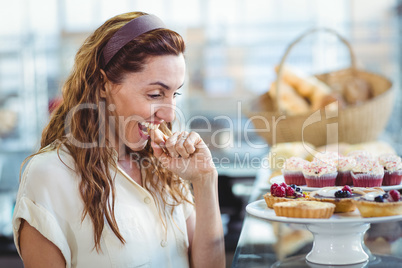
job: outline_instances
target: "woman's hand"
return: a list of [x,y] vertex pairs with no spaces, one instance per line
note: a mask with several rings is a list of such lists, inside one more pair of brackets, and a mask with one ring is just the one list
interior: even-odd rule
[[190,240],[189,254],[191,267],[217,267],[221,268],[225,267],[225,255],[224,238],[218,196],[218,174],[214,165],[210,151],[205,143],[197,133],[177,132],[169,137],[165,136],[159,129],[149,131],[151,135],[151,145],[154,151],[154,155],[158,158],[165,167],[182,178],[191,181],[193,186],[196,216],[194,214],[187,222],[187,229]]
[[194,182],[206,176],[214,176],[217,174],[209,148],[207,146],[197,132],[177,132],[169,137],[165,136],[158,128],[154,130],[150,130],[151,141],[151,145],[154,151],[154,154],[165,167],[182,178]]

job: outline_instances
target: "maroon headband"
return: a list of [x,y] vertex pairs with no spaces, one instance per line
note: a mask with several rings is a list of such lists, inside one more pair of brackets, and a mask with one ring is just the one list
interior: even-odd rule
[[116,32],[107,43],[103,51],[103,57],[102,68],[104,68],[118,51],[133,39],[137,37],[142,34],[155,29],[165,28],[165,24],[159,18],[154,15],[144,15],[130,21]]

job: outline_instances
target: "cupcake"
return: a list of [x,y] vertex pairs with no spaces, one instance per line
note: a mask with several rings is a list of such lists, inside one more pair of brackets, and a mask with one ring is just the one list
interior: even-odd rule
[[275,203],[281,202],[294,201],[305,200],[306,194],[302,192],[301,188],[294,185],[295,184],[289,185],[285,184],[287,183],[283,183],[279,184],[275,183],[271,186],[269,194],[268,192],[263,196],[268,207],[272,208]]
[[285,183],[289,185],[293,184],[298,185],[305,185],[306,183],[305,179],[302,172],[303,166],[309,163],[308,161],[298,157],[291,157],[287,159],[286,159],[284,167],[282,171],[282,173],[284,177]]
[[382,185],[386,186],[393,185],[397,185],[401,184],[402,178],[402,167],[401,158],[398,156],[394,154],[383,154],[378,157],[379,164],[380,163],[384,168],[384,176],[383,180]]
[[354,187],[381,187],[384,175],[384,168],[380,165],[378,161],[367,160],[365,161],[357,161],[356,165],[352,169],[351,174]]
[[313,201],[301,201],[297,202],[282,202],[276,203],[273,207],[277,216],[289,217],[296,218],[329,218],[334,214],[335,205],[330,203]]
[[368,193],[362,197],[355,201],[357,207],[362,217],[381,217],[398,215],[402,215],[402,202],[400,194],[397,190],[392,190],[386,193],[379,191],[375,191]]
[[331,151],[326,151],[328,152],[320,152],[316,154],[315,155],[313,161],[322,161],[326,163],[331,164],[335,163],[341,156],[339,153]]
[[303,174],[305,178],[308,187],[321,187],[334,186],[337,175],[337,170],[334,164],[327,163],[320,161],[313,161],[303,167]]
[[363,150],[356,150],[348,153],[347,156],[352,157],[358,162],[363,161],[363,162],[367,160],[375,160],[375,156],[371,153],[369,151]]
[[316,191],[310,192],[309,199],[314,201],[327,202],[331,203],[335,205],[334,213],[342,213],[355,211],[356,207],[354,199],[365,195],[365,193],[362,189],[356,188],[350,188],[347,184],[343,187],[325,187],[320,189]]
[[356,165],[356,161],[354,158],[350,157],[340,157],[336,163],[338,172],[338,174],[335,183],[336,186],[350,185],[349,186],[353,185],[353,180],[351,175],[351,171],[354,166]]

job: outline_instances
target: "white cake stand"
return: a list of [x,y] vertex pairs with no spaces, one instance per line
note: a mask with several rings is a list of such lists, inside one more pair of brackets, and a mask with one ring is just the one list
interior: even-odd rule
[[363,237],[365,233],[369,228],[371,223],[375,223],[388,222],[402,220],[402,215],[385,217],[362,218],[357,210],[350,213],[340,213],[334,214],[330,219],[319,219],[297,218],[280,217],[276,216],[274,210],[268,208],[264,200],[258,200],[247,205],[246,211],[254,216],[272,221],[288,223],[304,224],[309,231],[313,233],[314,239],[312,250],[306,256],[306,260],[312,263],[323,265],[348,265],[368,262],[369,256],[364,249],[365,247]]

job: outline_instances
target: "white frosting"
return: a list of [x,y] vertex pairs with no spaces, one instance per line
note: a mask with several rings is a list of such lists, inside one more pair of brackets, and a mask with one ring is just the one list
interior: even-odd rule
[[378,195],[383,195],[384,193],[377,191],[372,191],[374,192],[370,192],[366,194],[365,194],[363,198],[366,200],[370,201],[374,201],[375,197],[380,196]]
[[384,170],[383,166],[378,163],[378,161],[372,161],[368,160],[366,161],[360,161],[362,162],[357,161],[357,164],[353,167],[352,171],[356,173],[367,173],[373,175],[382,175],[384,174]]
[[350,157],[342,157],[338,159],[338,171],[339,171],[343,172],[352,170],[355,165],[356,165],[356,160],[354,158]]
[[293,156],[285,160],[285,166],[284,170],[291,171],[302,171],[304,165],[308,164],[309,163],[308,161],[298,157],[293,157]]
[[347,156],[355,158],[357,161],[362,160],[367,160],[365,159],[372,160],[375,158],[373,154],[368,151],[364,150],[355,150],[357,151],[352,151],[347,154]]
[[328,151],[329,152],[318,153],[315,155],[313,161],[321,161],[323,162],[333,164],[331,163],[337,162],[337,161],[341,156],[340,154],[336,152]]
[[333,165],[328,163],[326,163],[319,161],[313,161],[303,167],[303,173],[304,175],[308,175],[319,176],[327,174],[332,174],[337,172],[337,168]]
[[317,190],[317,194],[321,196],[328,197],[335,197],[335,192],[336,192],[342,189],[341,187],[337,188],[332,187],[328,188],[324,188]]
[[394,154],[388,154],[390,153],[386,154],[383,154],[378,157],[378,162],[388,171],[393,172],[402,169],[402,162],[400,157]]
[[402,171],[402,163],[388,162],[384,164],[384,168],[385,167],[387,171],[392,172],[398,171]]
[[399,165],[397,164],[401,163],[401,158],[398,156],[394,154],[386,153],[388,154],[383,154],[378,157],[378,160],[380,164],[384,166],[388,163],[391,162],[396,164],[394,165]]

